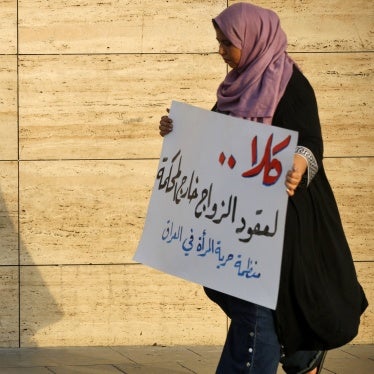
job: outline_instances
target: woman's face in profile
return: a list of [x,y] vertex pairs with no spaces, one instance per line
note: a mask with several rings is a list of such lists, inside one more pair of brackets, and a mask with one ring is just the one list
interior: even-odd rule
[[216,38],[219,44],[219,53],[222,57],[223,59],[231,68],[236,69],[239,65],[240,60],[241,56],[241,50],[233,45],[218,27],[216,29],[215,27],[216,33]]

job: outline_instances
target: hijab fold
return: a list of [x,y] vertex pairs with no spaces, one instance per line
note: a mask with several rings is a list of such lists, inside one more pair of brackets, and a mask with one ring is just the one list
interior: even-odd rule
[[217,92],[217,107],[219,111],[226,112],[237,117],[247,118],[256,121],[271,124],[272,117],[291,77],[294,63],[287,54],[287,38],[280,26],[280,19],[273,11],[265,9],[246,3],[236,3],[226,9],[214,19],[215,23],[232,44],[241,50],[241,57],[238,67],[230,71],[220,85]]

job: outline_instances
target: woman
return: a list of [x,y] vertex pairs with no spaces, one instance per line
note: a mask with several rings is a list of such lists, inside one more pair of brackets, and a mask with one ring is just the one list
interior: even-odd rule
[[[360,318],[367,305],[365,296],[357,280],[352,258],[343,230],[335,200],[323,168],[323,145],[316,101],[312,87],[286,52],[287,43],[286,36],[280,27],[279,19],[274,12],[246,3],[238,3],[229,7],[213,20],[219,47],[219,54],[232,69],[218,88],[216,104],[213,110],[230,115],[298,131],[299,137],[292,170],[288,172],[285,183],[289,199],[287,212],[280,285],[276,311],[206,288],[205,293],[225,311],[231,322],[217,371],[226,374],[236,373],[275,374],[280,361],[287,373],[305,373],[314,374],[320,372],[326,350],[346,344],[357,334]],[[160,134],[165,137],[172,129],[172,120],[167,116],[162,116],[160,123]]]

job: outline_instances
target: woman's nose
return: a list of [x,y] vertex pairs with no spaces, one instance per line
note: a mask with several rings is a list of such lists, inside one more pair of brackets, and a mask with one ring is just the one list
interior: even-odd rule
[[225,52],[223,46],[221,45],[219,45],[219,48],[218,53],[222,56],[223,56]]

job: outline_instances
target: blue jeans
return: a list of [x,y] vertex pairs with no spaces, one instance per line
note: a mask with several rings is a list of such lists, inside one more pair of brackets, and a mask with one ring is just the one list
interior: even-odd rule
[[278,365],[281,357],[281,347],[275,329],[273,316],[270,309],[212,290],[205,287],[205,291],[208,297],[219,305],[231,320],[231,322],[221,357],[215,374],[234,374],[238,373],[257,374],[276,374]]
[[284,356],[277,336],[272,310],[234,297],[208,288],[204,288],[205,292],[209,298],[220,306],[221,308],[231,320],[231,322],[219,363],[215,374],[276,374],[279,363],[281,361],[284,371],[289,374],[304,374],[316,366],[323,353],[322,351],[298,351],[288,356]]

